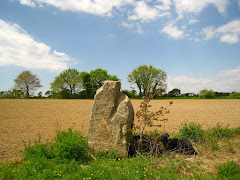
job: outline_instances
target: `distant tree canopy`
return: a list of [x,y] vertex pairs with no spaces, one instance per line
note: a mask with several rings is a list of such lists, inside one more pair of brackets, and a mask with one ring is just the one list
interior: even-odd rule
[[[97,90],[99,88],[103,85],[104,81],[109,80],[120,81],[120,79],[116,77],[118,76],[108,74],[108,72],[107,71],[100,68],[88,72],[80,72],[75,69],[69,69],[62,72],[59,76],[55,77],[55,80],[51,84],[52,95],[56,98],[93,98],[93,97]],[[46,94],[51,95],[50,91]]]
[[38,77],[30,72],[31,71],[23,71],[23,72],[19,74],[15,80],[14,79],[15,84],[14,86],[16,90],[19,90],[24,93],[24,95],[28,98],[33,91],[41,87],[43,87],[42,86]]
[[181,91],[178,89],[177,88],[173,89],[173,90],[168,92],[168,96],[172,97],[179,96],[181,95]]
[[229,96],[230,99],[240,99],[240,92],[232,92]]
[[166,89],[166,83],[165,85],[167,75],[165,71],[156,68],[151,65],[147,66],[148,65],[142,65],[132,71],[128,76],[128,82],[133,83],[131,84],[136,84],[139,90],[139,95],[142,96],[146,90],[147,91],[152,92],[158,89]]
[[11,90],[5,91],[1,91],[0,94],[0,98],[5,99],[17,99],[24,98],[24,93],[20,90],[13,89]]
[[80,82],[80,73],[75,69],[68,69],[66,70],[59,74],[61,75],[55,77],[55,80],[49,85],[51,85],[51,89],[56,93],[60,93],[62,94],[70,92],[70,96],[75,97],[75,95],[79,88]]
[[200,91],[199,94],[199,98],[202,99],[212,99],[216,97],[214,96],[216,96],[214,91],[212,89],[208,90],[206,89],[204,89]]

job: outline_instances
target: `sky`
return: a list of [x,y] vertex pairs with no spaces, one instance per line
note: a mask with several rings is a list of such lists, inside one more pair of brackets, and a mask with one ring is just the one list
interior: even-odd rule
[[22,71],[29,70],[38,76],[43,87],[37,91],[45,92],[50,89],[50,83],[54,81],[55,77],[68,68],[75,68],[80,72],[85,71],[89,72],[98,68],[106,69],[110,75],[117,75],[121,80],[123,89],[138,88],[127,81],[128,74],[141,65],[150,65],[163,70],[167,73],[167,92],[177,87],[183,93],[198,93],[203,89],[212,89],[218,92],[227,92],[240,91],[240,0],[118,0],[0,0],[0,92],[13,88],[15,79]]

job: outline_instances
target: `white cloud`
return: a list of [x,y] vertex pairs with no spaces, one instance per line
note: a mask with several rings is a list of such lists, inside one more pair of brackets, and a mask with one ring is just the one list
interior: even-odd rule
[[115,6],[116,9],[127,4],[132,4],[134,0],[93,0],[95,1],[89,0],[20,0],[23,1],[25,1],[29,2],[24,4],[26,5],[30,5],[30,3],[34,3],[39,5],[41,6],[45,5],[49,5],[53,6],[62,10],[68,11],[79,12],[84,12],[92,14],[107,16],[111,16],[112,15],[111,12]]
[[32,37],[25,32],[19,25],[15,24],[8,23],[0,19],[0,66],[14,65],[27,68],[46,69],[53,71],[61,71],[67,68],[67,62],[72,60],[67,54],[60,52],[54,51],[51,54],[51,47],[50,47],[43,43],[35,41]]
[[170,91],[175,88],[181,89],[182,93],[199,93],[199,91],[203,89],[208,88],[208,86],[211,81],[211,80],[203,78],[198,78],[187,76],[169,76],[167,80],[168,86],[168,91]]
[[240,66],[239,66],[234,69],[220,71],[219,75],[221,76],[228,77],[234,77],[232,76],[237,77],[240,79]]
[[235,44],[239,42],[238,34],[223,34],[225,35],[221,36],[220,41],[223,42],[230,43],[231,44]]
[[122,22],[121,25],[126,28],[129,29],[133,29],[134,25],[126,22]]
[[184,13],[192,13],[197,14],[201,12],[204,8],[212,4],[216,6],[219,12],[220,13],[224,14],[226,13],[226,9],[229,2],[229,0],[173,0],[175,4],[176,12],[181,16],[183,16]]
[[199,20],[192,17],[191,19],[190,17],[189,24],[194,24],[199,22]]
[[127,18],[130,20],[137,21],[135,20],[140,20],[143,22],[151,20],[154,20],[158,18],[168,16],[171,14],[169,11],[171,8],[171,1],[167,0],[158,0],[156,5],[151,7],[152,6],[148,6],[146,2],[142,1],[138,1],[134,6],[135,7],[133,11],[133,15],[131,15]]
[[35,1],[34,3],[32,0],[20,0],[20,4],[25,5],[27,5],[31,7],[36,7]]
[[214,85],[215,86],[219,89],[223,89],[221,90],[227,92],[231,92],[235,91],[240,92],[240,85],[239,87],[240,81],[240,66],[237,67],[232,69],[224,70],[220,71],[218,75],[220,78],[220,80],[216,81]]
[[139,24],[137,24],[136,27],[137,27],[136,32],[140,34],[144,33],[144,32]]
[[140,20],[144,21],[156,19],[158,17],[158,13],[157,9],[149,7],[145,2],[141,1],[139,1],[139,3],[138,1],[134,10],[134,15],[128,17],[130,18],[127,19],[132,20]]
[[235,91],[240,92],[240,85],[239,87],[240,81],[240,66],[237,67],[229,70],[223,70],[221,71],[217,74],[215,79],[201,78],[192,77],[188,76],[169,76],[167,80],[168,86],[168,91],[170,91],[175,88],[181,89],[182,93],[190,93],[192,92],[197,94],[198,93],[203,89],[213,89],[214,91],[223,92],[231,92]]
[[234,44],[238,43],[239,42],[240,30],[240,19],[236,19],[238,20],[234,20],[224,25],[217,28],[211,27],[207,27],[202,29],[202,32],[205,36],[205,40],[208,40],[212,38],[220,38],[220,41],[223,42]]
[[171,9],[172,2],[170,1],[172,0],[158,0],[156,1],[162,5],[156,5],[155,7],[160,10],[166,11]]
[[161,32],[161,33],[165,33],[169,36],[174,39],[179,39],[183,38],[184,34],[182,30],[179,30],[177,26],[172,23],[169,23],[167,26],[163,27],[162,31]]
[[141,34],[145,32],[143,31],[141,25],[138,23],[132,23],[122,22],[121,25],[122,26],[130,30],[140,34]]

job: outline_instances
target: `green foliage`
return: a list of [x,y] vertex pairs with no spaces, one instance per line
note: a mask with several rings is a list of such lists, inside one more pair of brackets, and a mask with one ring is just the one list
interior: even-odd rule
[[137,98],[138,97],[135,90],[130,90],[132,91],[126,90],[122,90],[122,93],[125,94],[130,98]]
[[150,91],[155,92],[156,89],[165,89],[166,87],[165,80],[166,82],[166,77],[167,75],[165,71],[156,68],[151,65],[147,66],[148,65],[141,65],[143,66],[139,66],[136,70],[135,68],[128,76],[128,81],[131,83],[136,84],[139,89],[139,95],[142,96],[146,91]]
[[36,77],[38,76],[33,74],[29,71],[22,71],[24,72],[20,73],[14,81],[15,83],[15,89],[20,90],[24,93],[27,98],[30,96],[31,92],[37,89],[38,88],[42,87],[42,86],[38,77]]
[[[65,91],[66,93],[68,89],[72,98],[73,97],[74,97],[76,93],[79,89],[80,79],[80,74],[77,69],[68,69],[60,73],[60,75],[55,77],[55,80],[50,84],[51,86],[52,91],[65,95],[63,94],[66,94],[61,92]],[[65,98],[65,96],[62,97]]]
[[[181,137],[185,136],[194,141],[194,142],[198,142],[206,144],[206,148],[208,148],[212,150],[213,151],[220,150],[221,148],[219,145],[219,141],[222,140],[227,140],[231,138],[233,138],[239,135],[240,133],[240,127],[234,128],[229,128],[229,126],[225,126],[225,127],[219,124],[216,125],[218,126],[211,128],[210,128],[207,130],[203,130],[200,124],[193,123],[189,123],[185,122],[177,134],[174,134],[175,137]],[[233,147],[231,147],[229,148],[233,150]]]
[[181,95],[181,91],[180,90],[175,88],[176,89],[172,89],[174,90],[168,92],[168,96],[172,97],[176,97]]
[[87,138],[83,136],[80,132],[76,131],[73,131],[70,127],[68,130],[64,131],[57,131],[57,136],[56,134],[55,142],[51,143],[47,142],[44,145],[41,141],[40,136],[37,142],[36,140],[32,146],[30,142],[27,146],[25,143],[24,160],[29,160],[33,158],[40,158],[53,159],[56,161],[69,161],[67,162],[74,160],[80,163],[84,163],[88,161],[89,159],[88,153]]
[[120,80],[116,75],[112,75],[108,74],[107,70],[104,70],[100,68],[90,71],[90,82],[94,90],[95,91],[101,87],[102,85],[103,87],[104,81],[109,80],[116,81],[120,81]]
[[204,89],[200,91],[199,94],[199,98],[202,99],[211,99],[215,98],[215,92],[214,91],[210,89],[211,90]]
[[240,166],[233,161],[229,161],[221,165],[218,165],[217,169],[218,173],[219,180],[220,179],[230,179],[234,180],[236,179],[240,179]]
[[88,98],[93,98],[94,94],[94,92],[91,82],[91,78],[90,73],[83,71],[85,72],[81,72],[80,75],[81,88],[84,90],[81,92],[83,97],[87,99]]
[[0,94],[0,98],[3,99],[17,99],[24,98],[24,93],[20,90],[13,89],[11,90],[5,91],[1,91]]
[[59,160],[65,160],[69,161],[74,160],[81,162],[86,162],[89,160],[87,144],[87,138],[83,136],[80,132],[76,131],[74,131],[70,128],[66,131],[57,131],[57,135],[55,139],[56,142],[52,145],[53,155],[53,157]]
[[39,138],[39,139],[34,141],[34,142],[33,146],[30,142],[27,144],[24,142],[25,151],[24,152],[24,159],[26,160],[34,158],[37,158],[44,157],[48,159],[53,157],[52,155],[52,151],[49,143],[47,141],[46,144],[42,144],[40,135]]
[[[79,131],[73,131],[71,128],[64,131],[57,131],[57,135],[53,142],[42,143],[40,137],[32,144],[25,144],[24,158],[20,161],[4,164],[0,164],[0,179],[83,179],[87,180],[94,179],[110,179],[123,180],[150,179],[192,179],[240,179],[240,168],[238,164],[232,161],[229,161],[223,164],[217,166],[217,175],[212,173],[198,157],[186,157],[183,155],[170,155],[164,154],[160,157],[152,156],[144,156],[140,155],[132,158],[127,158],[119,159],[116,152],[109,152],[96,155],[94,159],[87,158],[87,144],[86,137],[83,137]],[[230,136],[226,136],[226,138],[233,137],[239,134],[240,127],[229,130],[234,134]],[[80,148],[79,154],[82,153],[81,157],[75,154],[74,151],[78,148]],[[207,137],[203,143],[207,142],[211,135],[204,131]],[[160,133],[156,131],[148,132],[153,135]],[[227,127],[215,127],[218,129],[224,129]],[[201,144],[201,145],[205,148],[205,144]],[[77,145],[81,143],[81,147]],[[81,160],[77,160],[78,156]],[[215,138],[218,143],[219,140]],[[212,136],[216,136],[213,133]],[[204,163],[210,163],[208,161]]]
[[204,131],[201,126],[200,124],[190,123],[185,122],[184,124],[183,122],[181,129],[179,130],[180,136],[185,136],[192,140],[196,142],[202,142],[204,139]]
[[103,85],[104,81],[108,80],[119,81],[120,79],[115,75],[109,75],[107,71],[100,68],[93,70],[89,73],[84,71],[85,72],[79,72],[75,69],[69,69],[64,71],[58,76],[56,76],[54,82],[50,83],[52,92],[50,96],[53,98],[67,99],[72,98],[90,99],[93,98],[98,88],[99,88]]
[[212,128],[207,131],[208,135],[215,138],[220,139],[224,138],[227,139],[232,138],[239,134],[240,132],[240,128],[237,128],[233,129],[229,128],[229,125],[225,126],[225,127],[218,123],[217,126]]
[[240,99],[240,93],[238,92],[232,92],[229,96],[230,99]]

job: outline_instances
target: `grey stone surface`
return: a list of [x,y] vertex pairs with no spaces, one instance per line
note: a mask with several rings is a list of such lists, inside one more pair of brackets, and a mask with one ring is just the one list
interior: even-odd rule
[[134,110],[129,98],[124,94],[120,92],[120,88],[121,84],[117,81],[106,81],[102,87],[98,89],[96,94],[94,100],[88,134],[88,142],[89,152],[99,153],[113,150],[113,151],[117,151],[119,156],[123,157],[127,156],[129,146],[131,141],[132,135],[132,131],[134,116]]

